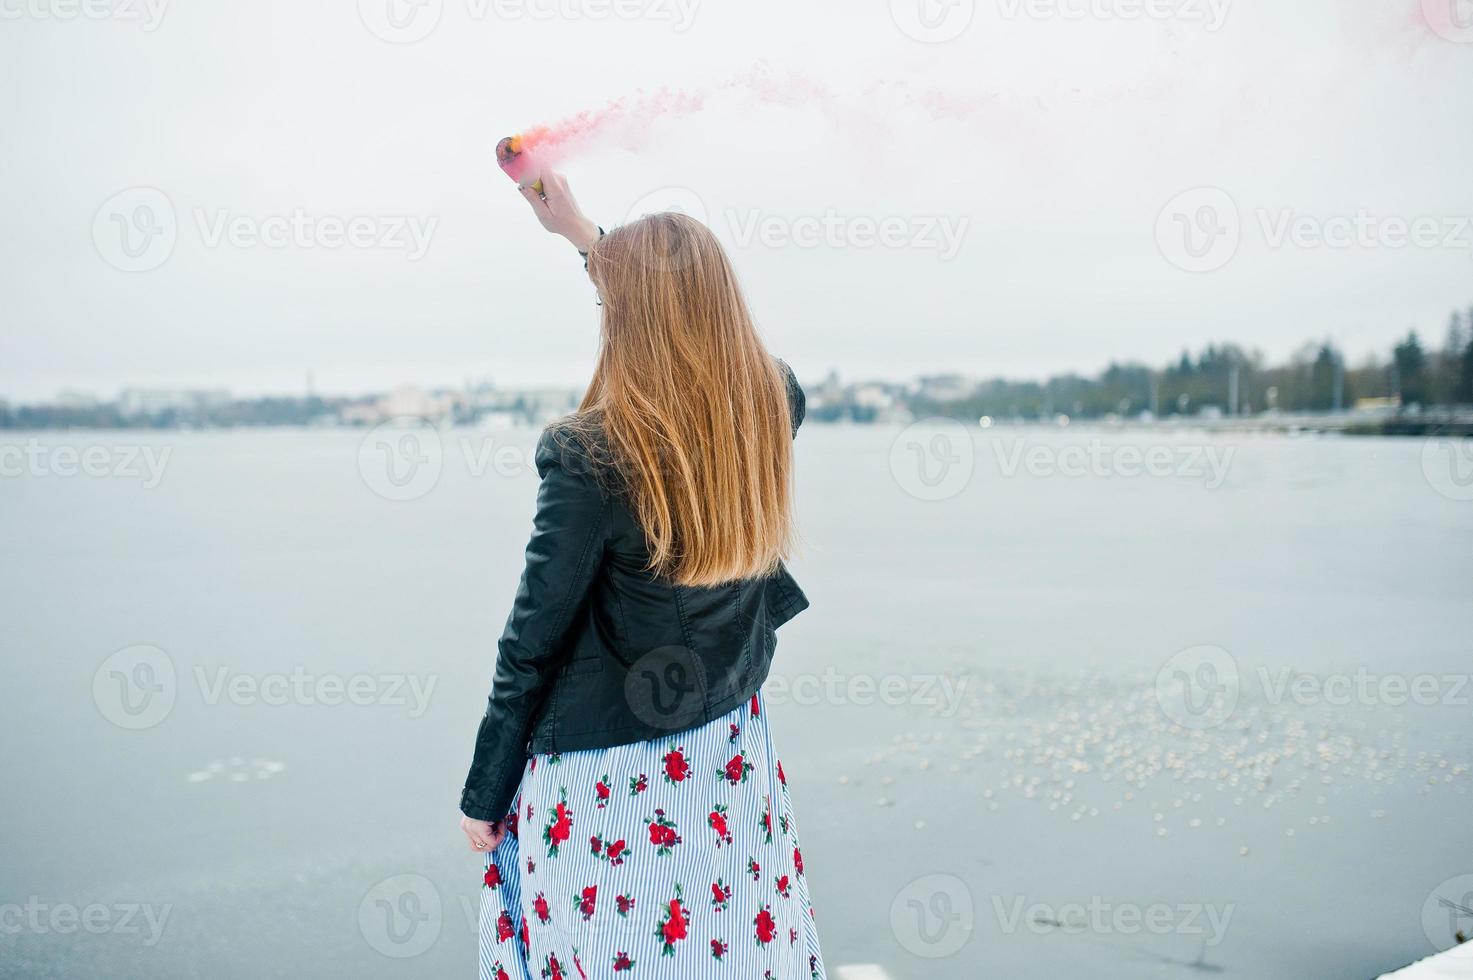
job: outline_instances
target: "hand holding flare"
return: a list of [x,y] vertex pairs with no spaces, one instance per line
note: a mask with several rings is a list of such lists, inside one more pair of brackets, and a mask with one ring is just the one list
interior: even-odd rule
[[547,230],[564,237],[584,254],[601,233],[597,225],[584,215],[571,193],[565,178],[558,172],[542,173],[525,150],[520,135],[501,139],[496,148],[497,163],[518,185],[518,190],[533,209],[541,225]]
[[531,177],[530,187],[540,195],[544,192],[544,185],[540,175],[536,174],[536,168],[530,155],[524,151],[524,142],[521,134],[502,138],[498,143],[495,151],[498,164],[519,186],[527,186],[524,182],[524,178]]

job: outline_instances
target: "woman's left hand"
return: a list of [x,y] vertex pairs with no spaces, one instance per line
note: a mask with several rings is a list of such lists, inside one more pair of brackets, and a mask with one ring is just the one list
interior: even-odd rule
[[461,828],[468,838],[472,850],[479,852],[487,852],[495,849],[504,837],[506,831],[500,823],[493,823],[462,816],[460,823]]

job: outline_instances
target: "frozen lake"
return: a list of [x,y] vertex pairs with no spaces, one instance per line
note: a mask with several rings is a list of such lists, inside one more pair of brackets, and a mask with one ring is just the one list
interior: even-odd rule
[[[1473,834],[1473,647],[1473,491],[1442,471],[1438,447],[1414,441],[1090,430],[806,426],[798,439],[802,553],[791,564],[814,606],[782,630],[770,699],[804,839],[805,857],[828,963],[881,963],[894,979],[993,976],[1332,978],[1370,977],[1436,951],[1457,918],[1436,901],[1471,892]],[[535,432],[288,432],[1,434],[0,522],[6,751],[0,759],[0,976],[70,977],[470,977],[480,874],[457,829],[456,801],[529,526],[536,479],[523,466]]]

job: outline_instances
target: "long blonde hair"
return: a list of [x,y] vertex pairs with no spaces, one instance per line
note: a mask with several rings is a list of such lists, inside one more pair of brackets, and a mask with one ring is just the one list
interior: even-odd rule
[[788,554],[793,536],[791,493],[792,433],[785,375],[758,336],[728,257],[708,227],[681,213],[660,213],[644,217],[607,233],[588,253],[588,270],[602,301],[601,343],[596,369],[573,421],[597,429],[629,497],[633,514],[647,537],[650,571],[686,586],[707,586],[771,573]]

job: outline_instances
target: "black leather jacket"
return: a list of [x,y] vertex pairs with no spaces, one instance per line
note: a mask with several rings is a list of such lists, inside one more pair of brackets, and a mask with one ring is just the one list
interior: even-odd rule
[[[491,693],[459,807],[468,817],[500,821],[511,809],[528,754],[604,747],[661,737],[709,722],[751,697],[766,679],[775,648],[775,629],[808,606],[807,598],[784,566],[771,576],[703,588],[677,586],[644,570],[649,558],[644,536],[622,496],[579,442],[550,427],[538,442],[535,459],[541,481],[533,530],[517,595],[499,644]],[[794,435],[805,413],[805,395],[784,363]]]

